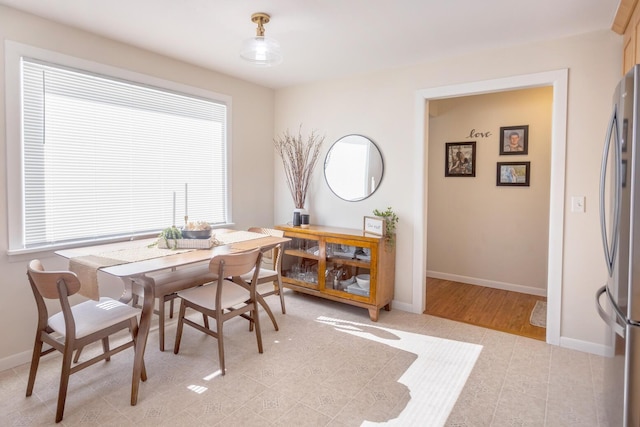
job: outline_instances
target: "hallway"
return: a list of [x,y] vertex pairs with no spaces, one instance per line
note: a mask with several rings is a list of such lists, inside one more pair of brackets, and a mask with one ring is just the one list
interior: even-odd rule
[[546,328],[533,326],[529,322],[530,314],[537,301],[546,301],[545,297],[526,294],[438,279],[427,277],[427,297],[425,314],[449,319],[526,337],[546,341]]

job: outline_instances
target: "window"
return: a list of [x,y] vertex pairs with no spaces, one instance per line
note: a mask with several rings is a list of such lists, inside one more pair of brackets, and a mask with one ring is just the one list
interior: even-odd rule
[[219,224],[228,223],[227,158],[227,106],[225,102],[170,90],[22,57],[20,70],[22,85],[21,124],[22,239],[11,238],[11,250],[46,247],[90,240],[101,240],[156,232],[172,224],[183,225],[187,207],[189,219]]

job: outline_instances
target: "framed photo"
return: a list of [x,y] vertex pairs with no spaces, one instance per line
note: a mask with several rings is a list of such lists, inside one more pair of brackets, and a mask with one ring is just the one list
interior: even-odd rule
[[528,125],[522,125],[516,126],[500,127],[500,155],[524,155],[528,154]]
[[476,141],[470,142],[454,142],[446,143],[445,156],[445,177],[452,177],[456,176],[467,177],[475,177],[476,172],[475,168],[476,162]]
[[386,228],[385,219],[380,217],[375,217],[365,216],[363,223],[363,229],[364,233],[371,234],[379,236],[384,236]]
[[530,162],[497,162],[497,186],[530,186]]

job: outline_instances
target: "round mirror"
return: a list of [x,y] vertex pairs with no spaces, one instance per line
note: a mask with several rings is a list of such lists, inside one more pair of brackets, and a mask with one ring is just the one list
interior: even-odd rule
[[349,201],[357,201],[365,199],[376,191],[383,177],[384,166],[381,152],[374,142],[364,136],[355,134],[345,136],[337,140],[329,150],[326,156],[324,168],[325,179],[332,192],[342,199]]

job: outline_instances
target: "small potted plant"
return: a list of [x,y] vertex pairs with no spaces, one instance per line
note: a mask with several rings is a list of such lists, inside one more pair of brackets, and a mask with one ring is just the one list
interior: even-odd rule
[[372,211],[375,216],[383,218],[385,221],[385,238],[387,243],[392,247],[395,245],[396,233],[396,225],[399,221],[398,217],[393,211],[391,207],[389,207],[384,211],[382,211],[375,209]]

